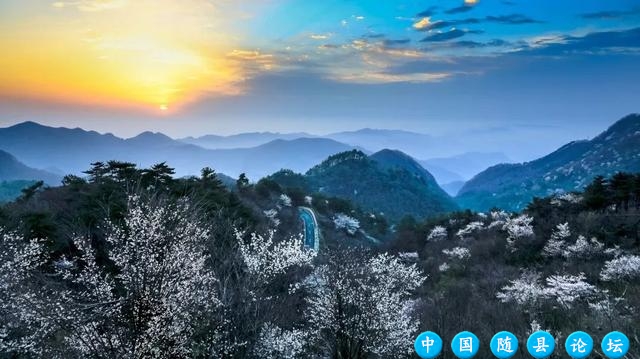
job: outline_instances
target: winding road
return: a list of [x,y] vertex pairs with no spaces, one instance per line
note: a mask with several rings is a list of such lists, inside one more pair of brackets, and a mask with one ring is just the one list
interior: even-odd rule
[[303,244],[305,248],[313,249],[317,251],[319,248],[320,240],[319,229],[317,221],[315,214],[311,208],[305,207],[298,207],[299,217],[300,217],[303,223],[304,229],[304,240]]

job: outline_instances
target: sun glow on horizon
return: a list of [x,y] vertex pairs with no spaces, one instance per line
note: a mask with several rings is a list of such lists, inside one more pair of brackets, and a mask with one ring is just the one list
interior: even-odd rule
[[170,105],[175,109],[204,96],[239,94],[238,84],[243,78],[243,63],[226,55],[235,49],[234,38],[223,31],[224,25],[215,23],[219,9],[204,0],[187,0],[183,2],[142,0],[132,1],[85,0],[69,2],[60,1],[30,6],[27,11],[21,9],[22,13],[0,15],[0,48],[7,49],[0,58],[0,94],[51,101],[107,106],[153,108],[166,112]]

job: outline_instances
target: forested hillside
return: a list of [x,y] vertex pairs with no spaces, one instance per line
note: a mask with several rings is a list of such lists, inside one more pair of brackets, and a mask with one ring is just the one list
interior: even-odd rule
[[[610,330],[623,330],[633,341],[630,357],[639,356],[640,260],[640,175],[618,174],[611,178],[597,178],[584,192],[536,199],[521,214],[495,210],[487,213],[459,212],[424,219],[407,216],[392,228],[384,218],[345,200],[282,185],[268,179],[252,184],[241,176],[231,190],[222,184],[214,171],[205,167],[199,177],[173,178],[173,169],[164,163],[142,170],[129,163],[114,162],[93,164],[84,177],[66,176],[60,188],[30,187],[19,199],[1,207],[0,278],[0,358],[83,358],[410,358],[415,334],[432,329],[448,341],[460,330],[472,330],[485,343],[498,331],[508,329],[523,341],[532,330],[545,329],[561,340],[574,330],[584,329],[598,339]],[[309,207],[316,213],[323,236],[319,252],[303,248],[297,206]],[[490,357],[486,344],[478,357]],[[443,358],[454,358],[445,346]]]

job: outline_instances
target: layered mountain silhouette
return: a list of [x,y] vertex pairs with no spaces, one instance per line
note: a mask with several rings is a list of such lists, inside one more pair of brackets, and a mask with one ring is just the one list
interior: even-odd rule
[[411,157],[399,151],[383,150],[368,156],[360,150],[353,150],[331,156],[302,175],[287,171],[279,171],[268,178],[285,187],[299,187],[310,192],[317,192],[346,199],[373,213],[383,213],[394,221],[408,214],[420,218],[451,211],[457,208],[453,200],[438,185],[433,176]]
[[210,149],[229,149],[255,147],[262,145],[275,140],[292,140],[302,138],[308,138],[317,137],[306,133],[285,133],[263,132],[253,132],[249,133],[242,133],[234,135],[225,136],[215,135],[206,135],[198,137],[187,137],[178,140],[184,143],[191,144]]
[[523,209],[532,198],[546,196],[558,193],[582,190],[597,175],[609,177],[618,172],[640,172],[640,115],[632,114],[618,121],[607,130],[591,140],[577,141],[569,143],[550,154],[534,161],[518,164],[502,164],[491,167],[476,176],[465,184],[456,198],[460,207],[483,211],[496,207],[514,211]]
[[41,180],[50,185],[58,185],[63,177],[46,171],[32,168],[25,165],[12,155],[4,151],[0,151],[0,182],[5,181],[15,181],[20,180],[35,181],[39,181]]
[[40,125],[34,122],[26,122],[10,127],[0,129],[0,149],[13,154],[30,166],[38,168],[54,167],[65,173],[80,174],[93,162],[113,160],[128,161],[144,167],[161,162],[166,162],[176,169],[177,176],[197,175],[203,167],[211,167],[220,172],[236,178],[241,173],[246,173],[250,179],[257,180],[282,168],[287,168],[304,172],[330,155],[354,148],[330,139],[320,138],[299,138],[291,140],[275,140],[256,147],[236,149],[220,149],[212,150],[174,140],[161,133],[145,132],[133,138],[123,139],[110,134],[100,134],[96,132],[79,129],[55,128]]

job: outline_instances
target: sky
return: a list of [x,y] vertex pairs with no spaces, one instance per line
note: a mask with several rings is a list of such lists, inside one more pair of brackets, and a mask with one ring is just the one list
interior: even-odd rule
[[129,137],[146,130],[159,131],[175,137],[262,131],[326,133],[363,128],[400,129],[436,135],[477,134],[513,146],[531,144],[529,158],[572,139],[592,137],[628,113],[640,112],[640,0],[478,0],[366,1],[344,0],[303,1],[283,0],[79,0],[59,1],[37,0],[1,0],[0,11],[0,126],[29,120],[53,126],[80,127]]

